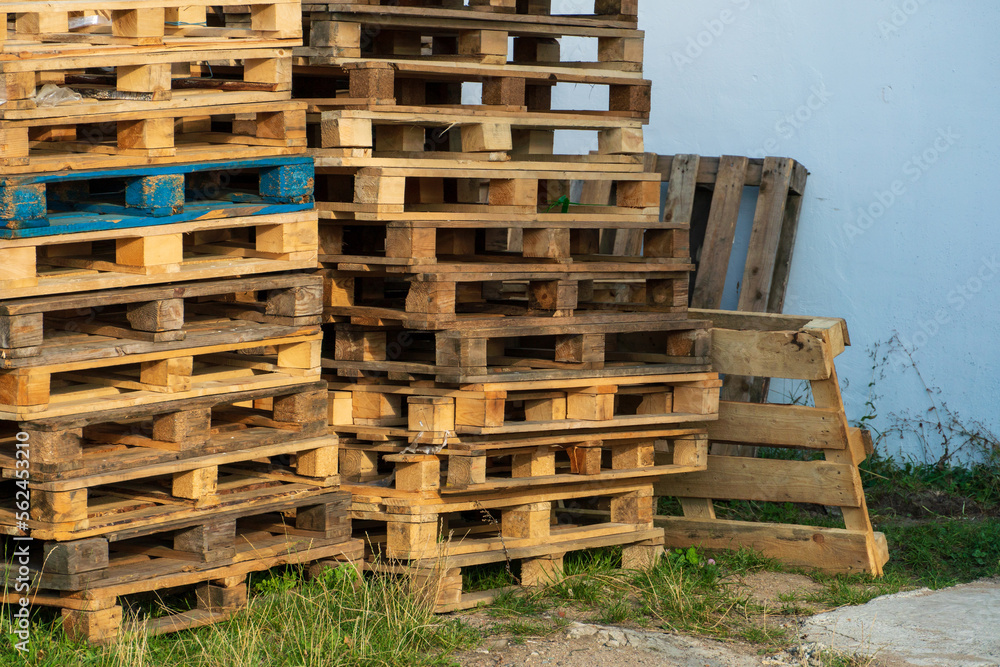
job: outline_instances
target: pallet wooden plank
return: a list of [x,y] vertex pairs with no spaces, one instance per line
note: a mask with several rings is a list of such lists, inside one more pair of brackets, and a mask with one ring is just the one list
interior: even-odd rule
[[821,337],[803,331],[787,332],[736,331],[731,329],[719,328],[713,330],[713,346],[712,351],[713,363],[721,374],[807,380],[817,380],[829,378],[833,369],[833,359],[830,348]]
[[765,312],[772,282],[781,232],[784,225],[786,204],[793,170],[793,161],[789,159],[766,158],[748,251],[747,261],[742,280],[738,310],[745,312]]
[[755,444],[763,446],[788,447],[798,447],[812,449],[844,449],[847,445],[847,434],[841,425],[837,410],[802,406],[747,403],[736,401],[721,401],[720,406],[720,420],[708,426],[711,441]]
[[759,523],[674,517],[656,517],[655,524],[665,529],[665,538],[668,544],[683,548],[694,546],[707,549],[734,549],[745,546],[793,567],[801,567],[846,574],[868,573],[872,571],[868,547],[869,538],[864,531],[769,523]]
[[810,462],[723,456],[708,456],[707,472],[684,474],[657,488],[657,493],[663,495],[679,495],[683,497],[782,503],[789,502],[845,507],[858,507],[861,502],[861,489],[852,483],[853,470],[851,466],[817,461]]
[[748,162],[746,157],[725,156],[720,159],[720,166],[705,234],[705,238],[694,286],[691,306],[698,308],[717,308],[721,307],[727,272],[740,209]]

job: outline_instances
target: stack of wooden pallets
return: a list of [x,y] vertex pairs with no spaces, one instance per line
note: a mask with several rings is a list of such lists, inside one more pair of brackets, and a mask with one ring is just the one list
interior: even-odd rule
[[[316,166],[327,341],[323,362],[330,389],[330,417],[341,443],[341,474],[352,493],[355,525],[372,545],[370,568],[411,571],[440,585],[439,610],[473,606],[494,593],[463,594],[461,568],[482,563],[519,561],[521,583],[533,585],[559,573],[566,552],[600,546],[623,546],[625,567],[648,565],[662,549],[662,531],[652,525],[654,480],[665,474],[704,469],[706,457],[705,421],[716,418],[720,382],[709,366],[709,323],[687,318],[689,272],[688,223],[660,220],[660,176],[643,153],[643,126],[648,117],[650,85],[641,74],[643,35],[636,27],[636,2],[599,0],[590,15],[552,16],[548,2],[428,2],[304,3],[308,44],[295,50],[293,92],[308,103],[307,132]],[[600,101],[594,109],[557,109],[563,86],[592,85]],[[610,512],[604,522],[564,522],[563,508],[585,501]],[[595,152],[567,156],[557,150],[565,132],[589,132]],[[618,253],[617,230],[637,232],[644,242]],[[595,61],[583,62],[560,49],[576,37]]]
[[[64,627],[73,635],[101,641],[116,635],[122,619],[122,595],[182,587],[196,591],[196,610],[147,622],[151,633],[196,626],[224,618],[246,600],[246,574],[282,564],[360,557],[361,542],[351,539],[348,494],[338,490],[337,439],[327,429],[327,386],[320,378],[322,280],[315,276],[317,239],[312,160],[304,156],[304,104],[290,101],[291,48],[300,42],[299,2],[250,2],[253,20],[245,30],[214,27],[205,2],[67,2],[6,4],[0,66],[7,93],[0,110],[0,133],[6,145],[0,168],[0,527],[5,552],[5,603],[22,599],[63,609]],[[52,108],[35,95],[47,84],[83,97]]]

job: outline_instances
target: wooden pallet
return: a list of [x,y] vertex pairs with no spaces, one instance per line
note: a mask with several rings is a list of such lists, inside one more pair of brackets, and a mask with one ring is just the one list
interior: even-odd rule
[[[449,521],[462,513],[497,512],[496,520],[508,550],[527,546],[552,545],[549,541],[553,503],[561,500],[600,498],[610,501],[612,527],[604,526],[603,530],[611,532],[632,532],[631,540],[648,539],[657,531],[652,525],[652,480],[625,474],[617,478],[589,481],[578,475],[578,481],[543,487],[529,483],[524,486],[496,490],[491,493],[435,493],[429,489],[419,493],[409,490],[375,488],[365,485],[344,484],[343,489],[353,493],[352,516],[356,522],[373,521],[374,525],[356,524],[355,536],[383,546],[380,553],[387,559],[423,560],[454,557],[478,553],[487,559],[480,562],[498,562],[504,559],[502,547],[495,538],[476,544],[475,533],[454,538],[442,548],[441,538],[448,538]],[[397,486],[409,487],[435,465],[432,460],[397,463]],[[526,454],[518,471],[520,477],[532,477],[550,470],[554,452]],[[482,515],[474,520],[486,534],[495,533],[497,526],[489,521],[484,525]],[[622,457],[620,469],[635,470],[636,466]],[[634,446],[631,454],[641,452],[642,446]]]
[[[289,100],[291,88],[290,66],[291,48],[298,40],[271,40],[248,44],[230,40],[168,39],[166,44],[158,46],[96,45],[86,43],[88,39],[98,39],[105,36],[92,33],[80,33],[69,36],[73,43],[58,44],[57,40],[19,40],[0,45],[0,68],[12,97],[0,105],[5,120],[57,119],[64,115],[79,118],[132,111],[202,107],[253,102],[281,102]],[[38,97],[40,87],[35,89],[36,78],[42,84],[56,85],[78,95],[77,100],[57,105],[49,104]],[[227,69],[226,76],[216,78],[210,66],[201,63],[210,62],[244,62],[241,66]]]
[[[808,172],[801,164],[786,158],[751,159],[735,156],[715,158],[682,155],[673,157],[659,156],[656,169],[678,183],[676,194],[670,197],[666,218],[691,222],[693,250],[700,259],[694,274],[691,303],[694,308],[721,309],[736,226],[744,190],[758,188],[750,241],[743,271],[737,310],[742,312],[781,313],[783,308],[797,229]],[[768,393],[768,379],[728,376],[723,391],[725,400],[765,400]],[[752,457],[752,449],[717,445],[716,452]]]
[[19,238],[91,231],[117,230],[217,218],[286,213],[312,209],[314,176],[312,159],[307,158],[273,158],[110,170],[79,171],[0,177],[0,200],[6,203],[0,210],[0,238]]
[[[385,428],[357,429],[357,438],[350,438],[345,428],[339,451],[342,479],[356,488],[366,487],[373,494],[381,488],[409,491],[427,490],[444,495],[471,493],[489,494],[528,488],[552,487],[584,481],[595,484],[610,480],[653,478],[668,474],[704,470],[707,453],[707,439],[703,427],[621,427],[583,433],[553,430],[543,435],[471,436],[457,434],[446,442],[429,432],[418,440],[426,446],[435,440],[447,445],[434,454],[408,454],[411,434]],[[525,465],[535,453],[543,458],[534,468]],[[663,452],[659,461],[654,461],[654,452]]]
[[[279,447],[291,441],[320,438],[328,433],[328,390],[325,382],[306,381],[277,388],[263,387],[160,403],[107,409],[20,423],[0,422],[0,469],[7,480],[18,477],[16,432],[27,433],[30,453],[27,469],[33,482],[55,482],[85,478],[107,481],[109,475],[119,474],[126,480],[152,466],[162,467],[193,458],[212,460],[214,455],[229,456],[236,452]],[[298,456],[298,468],[321,472],[311,477],[325,477],[335,473],[318,454],[311,457]]]
[[[413,160],[404,166],[367,167],[325,166],[326,160],[318,159],[316,178],[317,208],[328,217],[350,214],[355,220],[439,220],[443,218],[476,219],[505,215],[509,218],[551,213],[594,214],[614,219],[620,216],[654,216],[659,213],[660,197],[659,175],[645,172],[642,164],[623,165],[620,171],[602,166],[596,171],[565,170],[565,166],[543,165],[526,169],[524,164],[500,162],[483,169],[464,166],[460,160],[443,161],[428,159]],[[575,205],[570,198],[570,183],[575,180],[594,183],[609,183],[615,185],[616,197],[613,204],[601,206]]]
[[[711,455],[705,472],[660,481],[656,494],[680,497],[685,517],[657,517],[656,522],[665,528],[668,545],[728,549],[748,546],[793,566],[815,568],[830,572],[864,572],[879,576],[889,555],[884,536],[873,531],[857,466],[870,454],[870,439],[863,430],[848,426],[834,360],[850,342],[844,321],[712,311],[694,311],[713,320],[712,366],[727,375],[791,379],[810,383],[814,406],[722,400],[718,422],[708,423],[709,439],[718,443],[799,449],[823,454],[823,460],[779,460]],[[720,520],[716,518],[712,500],[805,503],[840,507],[845,523],[844,529]]]
[[[361,12],[368,10],[376,12],[397,12],[404,8],[417,15],[431,15],[439,17],[474,17],[480,21],[516,22],[520,29],[530,30],[526,26],[537,24],[545,25],[549,24],[627,28],[635,28],[637,22],[638,0],[598,0],[592,5],[593,11],[587,11],[578,3],[567,6],[551,0],[471,0],[467,3],[462,0],[405,0],[401,3],[397,0],[356,0],[352,2],[313,2],[306,0],[302,3],[304,12],[329,11]],[[566,9],[572,10],[573,14],[564,13]],[[238,9],[227,10],[239,13]]]
[[[196,592],[197,606],[192,611],[143,620],[136,629],[148,636],[198,627],[225,620],[244,607],[247,600],[246,575],[278,566],[321,561],[328,565],[356,562],[363,557],[362,541],[350,539],[349,494],[335,492],[311,498],[307,503],[287,505],[271,512],[250,511],[230,519],[193,524],[140,538],[93,538],[64,542],[29,542],[37,559],[28,569],[32,587],[27,596],[33,605],[62,608],[63,628],[71,638],[103,643],[114,638],[122,627],[123,609],[134,594],[182,589]],[[0,599],[5,604],[16,604],[23,593],[13,592],[18,569],[9,565],[5,568],[6,592]],[[9,537],[6,547],[12,550],[20,544]]]
[[[62,0],[57,3],[44,4],[28,1],[4,3],[0,23],[4,28],[0,44],[7,40],[6,48],[13,50],[18,41],[39,42],[64,45],[113,46],[131,47],[150,46],[198,48],[205,42],[247,46],[272,40],[301,38],[300,0],[192,0],[167,0],[155,6],[138,6],[134,0],[113,0],[109,2],[89,0]],[[211,28],[207,24],[211,7],[239,5],[252,16],[252,25],[243,30]],[[14,34],[10,37],[6,28],[9,18],[14,19]]]
[[[136,342],[136,353],[121,356],[120,341],[99,336],[91,345],[103,353],[91,353],[83,343],[68,346],[69,350],[53,349],[48,356],[11,360],[12,369],[0,371],[0,419],[33,420],[125,406],[136,406],[257,388],[288,386],[318,378],[322,336],[318,327],[274,327],[248,322],[230,321],[228,326],[209,326],[203,336],[193,335],[178,343]],[[75,346],[83,347],[85,361],[76,360]]]
[[[363,566],[366,571],[409,576],[414,592],[432,603],[436,613],[449,613],[490,604],[502,594],[514,590],[553,585],[563,580],[564,558],[568,553],[593,549],[614,547],[622,550],[621,568],[628,570],[648,570],[658,562],[663,552],[662,532],[646,529],[640,524],[610,522],[602,524],[564,523],[552,525],[545,541],[511,539],[487,523],[470,521],[448,523],[448,536],[443,537],[445,546],[439,547],[443,557],[437,560],[387,561],[381,555],[381,534],[374,535],[375,545],[370,546]],[[463,580],[463,569],[492,563],[506,563],[512,574],[516,570],[518,585],[471,591]],[[453,554],[450,545],[457,540],[467,553]],[[372,536],[365,531],[366,542],[373,541]]]
[[0,159],[0,174],[48,173],[72,170],[103,169],[220,160],[220,149],[232,160],[302,154],[306,146],[305,127],[305,105],[298,102],[255,102],[252,97],[237,103],[180,108],[173,104],[164,108],[103,111],[82,115],[40,113],[35,110],[3,112],[0,130],[6,149]]
[[[522,161],[561,161],[578,165],[601,164],[629,164],[621,156],[643,153],[643,121],[581,113],[569,113],[485,110],[475,106],[448,108],[394,106],[389,110],[370,108],[346,109],[338,100],[308,100],[307,115],[309,145],[315,158],[368,158],[389,159],[402,157],[449,158],[459,157],[467,161],[496,162],[512,158]],[[553,156],[556,134],[567,131],[596,133],[598,151],[596,155]]]
[[[780,312],[783,306],[797,226],[808,175],[806,168],[792,159],[771,157],[760,159],[732,156],[710,158],[693,155],[657,156],[656,169],[669,184],[665,219],[690,224],[692,229],[691,243],[694,256],[699,257],[693,284],[692,308],[717,309],[721,307],[734,236],[744,192],[758,187],[749,253],[741,283],[739,312]],[[633,238],[630,243],[642,242]]]
[[[13,481],[0,484],[10,500],[0,501],[0,532],[16,535],[28,530],[34,538],[66,541],[110,534],[130,534],[135,535],[224,518],[251,510],[260,512],[282,507],[293,501],[300,504],[337,487],[336,437],[331,436],[291,439],[286,436],[280,444],[192,458],[130,470],[50,482],[32,482],[28,484],[31,498],[30,519],[24,522],[13,499],[19,487]],[[281,461],[288,456],[311,463],[322,462],[322,467],[304,466],[307,475]]]
[[648,121],[651,104],[651,83],[638,72],[618,72],[599,69],[553,68],[542,65],[498,65],[427,60],[418,56],[402,56],[376,59],[329,56],[322,48],[301,47],[295,50],[293,96],[329,100],[347,96],[339,103],[351,106],[362,105],[391,110],[392,106],[453,106],[462,104],[462,83],[482,83],[482,106],[506,111],[557,112],[574,111],[553,109],[552,92],[557,85],[575,84],[608,87],[608,103],[599,112],[603,115]]
[[214,279],[315,268],[317,264],[317,218],[313,210],[286,214],[215,219],[125,230],[111,230],[0,240],[0,287],[4,300],[196,280]]
[[568,429],[597,433],[611,430],[713,420],[717,418],[720,381],[716,373],[699,373],[594,379],[581,372],[578,378],[546,382],[489,383],[475,390],[418,383],[411,385],[372,380],[349,383],[330,381],[331,423],[336,431],[359,433],[359,438],[378,430],[370,427],[388,427],[388,435],[423,444],[442,444],[449,438],[462,443],[464,435],[492,435],[513,437],[517,434],[539,434]]
[[[4,3],[0,17],[0,70],[4,83],[4,93],[0,98],[0,130],[9,142],[69,139],[73,131],[66,119],[73,116],[77,123],[92,123],[99,115],[115,120],[115,114],[232,104],[288,101],[291,88],[291,48],[302,43],[298,1],[276,0],[253,3],[253,24],[242,30],[206,27],[206,3],[155,7],[137,7],[135,3],[64,2],[46,5],[35,2]],[[53,105],[36,102],[36,82],[40,89],[45,83],[68,88],[85,98],[77,103]],[[244,62],[236,74],[224,80],[202,70],[200,63],[238,61]],[[132,123],[131,132],[153,135],[164,132],[165,117],[144,124]],[[14,33],[7,39],[7,17],[13,18]],[[7,165],[21,163],[8,158]]]
[[[0,361],[42,356],[50,349],[64,345],[70,333],[89,334],[118,340],[125,346],[130,340],[157,343],[184,341],[190,328],[211,318],[215,321],[246,321],[269,325],[294,327],[320,324],[322,309],[322,279],[317,276],[289,274],[116,290],[0,301]],[[78,348],[73,354],[83,354]]]
[[[319,206],[320,226],[320,260],[326,264],[349,265],[381,265],[381,270],[399,272],[401,267],[410,272],[462,270],[462,265],[493,264],[491,271],[512,264],[511,271],[517,271],[520,264],[548,262],[553,269],[557,263],[610,272],[646,269],[640,263],[652,269],[686,271],[692,270],[688,240],[689,232],[685,224],[659,222],[654,215],[643,214],[578,212],[571,207],[569,213],[553,212],[515,215],[489,212],[489,207],[465,207],[486,209],[472,213],[456,210],[452,213],[379,214],[379,218],[398,218],[384,221],[355,220],[353,215],[335,210],[339,205],[320,202]],[[608,252],[601,239],[620,230],[636,231],[643,239],[628,256]]]
[[574,324],[554,323],[551,318],[523,318],[513,327],[499,321],[494,327],[427,332],[385,327],[336,324],[333,357],[322,360],[324,368],[335,370],[342,377],[380,376],[386,374],[392,380],[434,380],[445,383],[468,384],[525,381],[551,381],[577,378],[582,370],[591,378],[601,378],[709,371],[710,336],[705,321],[664,320],[660,315],[622,313],[616,315],[613,322],[592,323],[581,317]]
[[617,271],[603,265],[514,262],[509,264],[434,265],[435,273],[398,274],[378,272],[379,266],[339,264],[341,270],[328,272],[326,278],[326,317],[335,321],[350,318],[369,321],[374,317],[412,329],[439,330],[456,327],[494,326],[498,318],[549,318],[553,320],[583,317],[600,317],[613,322],[617,313],[656,312],[666,319],[686,319],[689,276],[685,271],[658,271],[655,264],[612,265]]
[[[644,33],[632,27],[599,27],[595,21],[534,16],[529,19],[451,9],[430,10],[416,7],[356,6],[345,8],[343,4],[331,3],[328,7],[308,12],[309,32],[306,45],[310,52],[350,58],[382,58],[396,56],[422,56],[433,60],[504,65],[508,63],[508,40],[514,39],[512,61],[518,64],[543,65],[550,68],[576,68],[642,71]],[[563,58],[558,40],[562,37],[596,40],[597,62]]]

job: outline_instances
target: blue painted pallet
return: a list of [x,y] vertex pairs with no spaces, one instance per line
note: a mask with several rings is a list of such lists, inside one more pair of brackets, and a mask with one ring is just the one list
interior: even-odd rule
[[278,157],[219,162],[24,175],[0,176],[0,239],[26,238],[87,231],[98,231],[168,224],[209,218],[286,213],[311,209],[313,205],[314,169],[312,159],[303,157]]

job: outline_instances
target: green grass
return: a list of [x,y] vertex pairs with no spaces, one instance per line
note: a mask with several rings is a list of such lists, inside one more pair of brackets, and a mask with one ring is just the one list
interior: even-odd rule
[[[773,616],[799,616],[846,605],[864,604],[875,597],[921,586],[940,587],[1000,574],[1000,477],[994,467],[967,469],[899,463],[873,456],[862,468],[873,524],[887,535],[892,557],[881,579],[866,575],[836,576],[793,570],[750,550],[706,554],[696,549],[672,550],[648,573],[621,570],[622,548],[608,548],[566,555],[563,579],[536,589],[517,589],[501,593],[485,611],[492,625],[480,632],[463,619],[433,615],[426,597],[416,596],[406,578],[370,575],[360,582],[343,567],[315,581],[305,581],[297,568],[286,568],[251,577],[251,607],[230,622],[165,637],[148,637],[130,630],[109,647],[91,647],[63,639],[58,613],[43,609],[36,615],[29,655],[0,652],[0,666],[104,667],[168,665],[179,667],[225,667],[247,664],[287,667],[359,665],[448,665],[456,652],[476,646],[485,634],[510,637],[512,641],[549,636],[565,628],[569,617],[601,624],[641,627],[754,643],[764,652],[785,648],[792,640]],[[842,527],[842,518],[828,508],[780,503],[715,503],[719,518]],[[785,594],[766,606],[754,602],[739,580],[747,574],[767,571],[804,573],[821,587],[818,591]],[[466,592],[516,587],[521,573],[517,563],[503,563],[462,569]],[[147,598],[135,608],[142,616],[154,616],[191,607],[192,597]],[[832,667],[855,667],[871,664],[871,658],[825,653],[821,662]],[[660,499],[660,513],[680,514],[676,499]],[[9,627],[10,607],[0,607],[0,627]],[[777,449],[763,454],[778,457]]]
[[305,582],[293,572],[282,572],[259,584],[248,610],[226,623],[165,637],[149,637],[141,632],[127,629],[115,642],[106,647],[90,647],[63,639],[56,623],[34,628],[30,654],[0,653],[0,665],[29,665],[41,667],[142,667],[160,665],[183,667],[226,667],[236,665],[260,665],[318,667],[408,665],[431,666],[452,664],[448,656],[454,651],[477,644],[481,636],[461,622],[434,615],[426,601],[411,594],[408,581],[393,577],[367,577],[361,582],[349,567],[328,571],[320,580]]

